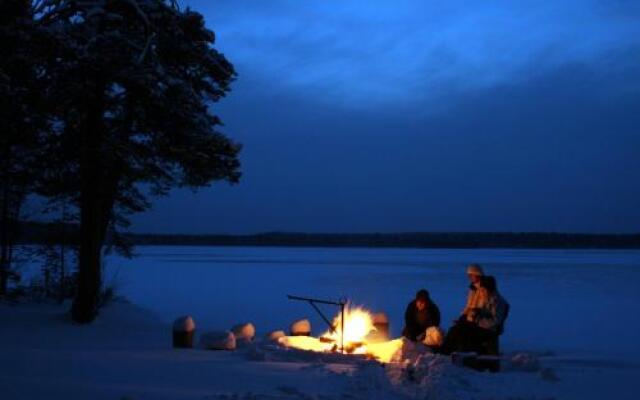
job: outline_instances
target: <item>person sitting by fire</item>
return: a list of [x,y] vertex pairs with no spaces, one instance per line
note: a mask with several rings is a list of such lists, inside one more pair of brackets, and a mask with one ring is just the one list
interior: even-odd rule
[[481,281],[481,285],[487,292],[488,297],[486,306],[476,311],[476,319],[478,326],[481,331],[479,337],[484,340],[479,342],[479,352],[491,355],[498,355],[499,351],[499,344],[498,337],[504,332],[504,324],[510,309],[510,305],[502,295],[498,292],[496,280],[493,276],[484,276]]
[[469,265],[467,269],[467,275],[470,282],[466,305],[461,314],[459,321],[474,322],[477,317],[476,313],[478,309],[482,309],[487,305],[488,299],[488,293],[481,283],[484,276],[484,271],[480,265],[475,263]]
[[405,325],[402,335],[412,341],[421,341],[424,339],[427,329],[431,327],[439,327],[441,318],[439,308],[430,297],[429,293],[426,289],[422,289],[417,292],[415,299],[408,304],[405,313]]
[[504,323],[509,311],[509,304],[498,292],[495,278],[491,276],[484,276],[481,266],[473,264],[468,267],[467,272],[472,283],[467,303],[461,316],[447,334],[443,347],[443,353],[448,354],[454,351],[472,351],[482,354],[498,355],[498,336],[502,334]]
[[456,351],[474,351],[477,347],[478,338],[477,323],[477,312],[487,306],[488,302],[488,292],[481,284],[484,273],[481,266],[475,263],[469,265],[467,269],[467,275],[470,282],[468,295],[466,304],[460,316],[454,323],[447,333],[443,346],[442,351],[446,354]]

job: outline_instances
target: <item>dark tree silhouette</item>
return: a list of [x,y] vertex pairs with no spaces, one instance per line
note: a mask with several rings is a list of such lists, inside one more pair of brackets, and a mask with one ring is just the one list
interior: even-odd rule
[[35,25],[30,1],[20,0],[0,1],[0,296],[6,295],[8,279],[12,273],[12,251],[18,231],[18,222],[25,199],[34,189],[41,171],[38,167],[42,160],[42,144],[44,135],[49,129],[49,115],[41,95],[45,80],[41,67],[41,58],[46,42],[46,34]]
[[60,132],[49,141],[50,167],[56,170],[55,179],[45,184],[47,195],[67,196],[75,200],[80,211],[80,236],[78,292],[72,308],[73,320],[82,323],[90,322],[97,316],[101,283],[101,254],[107,239],[118,240],[117,228],[127,225],[127,215],[149,208],[148,195],[164,195],[173,186],[201,187],[219,179],[237,183],[239,176],[238,145],[217,131],[220,121],[210,110],[211,105],[226,94],[235,75],[233,67],[213,46],[215,34],[206,28],[201,15],[188,9],[182,10],[172,1],[150,0],[101,0],[79,2],[62,0],[41,2],[35,5],[40,24],[47,27],[55,41],[54,54],[46,68],[52,83],[48,94],[56,100]]

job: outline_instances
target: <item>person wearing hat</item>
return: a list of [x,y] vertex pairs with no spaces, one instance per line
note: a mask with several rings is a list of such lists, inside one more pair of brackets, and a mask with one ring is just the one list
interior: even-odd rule
[[460,316],[449,330],[446,336],[443,347],[443,352],[446,354],[456,351],[476,351],[479,338],[481,332],[478,326],[478,313],[487,307],[489,298],[487,290],[483,287],[482,282],[484,274],[482,267],[476,263],[468,265],[466,272],[470,282],[468,295],[466,304]]
[[431,327],[439,327],[441,318],[439,309],[430,297],[429,293],[426,289],[422,289],[417,292],[415,299],[408,304],[405,313],[405,326],[403,330],[403,336],[412,341],[419,341],[423,340],[427,329]]
[[482,267],[478,264],[472,263],[467,268],[467,275],[470,282],[466,305],[465,306],[460,317],[460,320],[465,320],[469,322],[474,322],[477,318],[477,311],[486,307],[488,300],[488,293],[482,286],[482,281],[484,274]]

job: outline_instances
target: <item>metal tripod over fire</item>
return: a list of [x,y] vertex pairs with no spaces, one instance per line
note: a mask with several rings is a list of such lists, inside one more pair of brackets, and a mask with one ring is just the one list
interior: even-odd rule
[[291,295],[287,295],[287,298],[291,300],[304,301],[309,303],[325,322],[329,327],[331,333],[336,333],[336,328],[320,309],[316,304],[321,304],[334,305],[340,307],[341,325],[341,353],[345,353],[344,335],[345,323],[345,307],[347,303],[346,299],[340,299],[338,302],[332,301],[315,299]]

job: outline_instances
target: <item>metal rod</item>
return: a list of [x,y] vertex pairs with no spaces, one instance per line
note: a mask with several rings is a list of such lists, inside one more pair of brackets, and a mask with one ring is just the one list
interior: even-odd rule
[[340,305],[341,309],[341,349],[343,354],[345,353],[344,336],[345,325],[344,324],[344,313],[345,303],[343,302],[342,301]]
[[345,304],[346,302],[342,300],[338,302],[324,300],[320,300],[316,299],[297,296],[289,295],[287,295],[287,298],[294,300],[307,301],[307,302],[311,301],[315,303],[324,304],[334,305],[341,306]]
[[340,347],[343,354],[345,353],[344,332],[345,306],[347,302],[345,299],[341,299],[337,302],[303,297],[290,295],[286,295],[288,299],[308,302],[327,324],[331,332],[334,333],[336,332],[336,328],[329,320],[319,308],[315,303],[321,304],[336,305],[340,307],[341,329],[341,340]]
[[335,331],[335,327],[324,314],[313,301],[308,301],[308,302],[316,311],[327,324],[328,325],[331,332],[334,333]]

